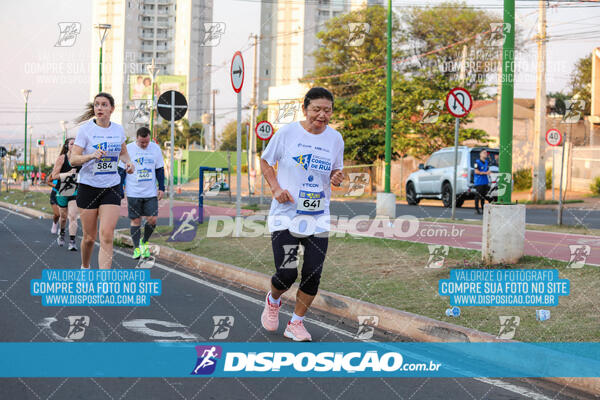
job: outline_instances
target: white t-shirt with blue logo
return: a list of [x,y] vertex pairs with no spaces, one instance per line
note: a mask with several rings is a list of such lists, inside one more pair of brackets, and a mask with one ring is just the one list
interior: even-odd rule
[[160,148],[155,142],[150,142],[144,150],[134,142],[127,144],[127,149],[135,169],[134,174],[127,174],[125,182],[125,188],[127,197],[140,198],[149,198],[157,196],[157,185],[155,169],[164,167],[164,162],[162,153]]
[[329,126],[320,134],[313,134],[305,130],[299,122],[294,122],[283,127],[274,134],[263,154],[262,158],[271,166],[278,164],[277,171],[277,180],[282,189],[287,190],[292,195],[294,202],[279,203],[276,199],[272,200],[268,223],[270,232],[288,229],[292,232],[304,235],[309,235],[329,231],[329,208],[331,193],[330,177],[333,170],[341,170],[343,166],[344,142],[340,133]]
[[107,188],[120,184],[120,178],[117,171],[118,162],[122,144],[125,142],[126,137],[122,126],[112,121],[108,128],[103,128],[97,125],[94,120],[90,120],[79,128],[74,144],[84,149],[82,155],[92,154],[99,148],[105,151],[106,155],[99,160],[93,159],[85,163],[82,167],[79,173],[80,183],[99,188]]

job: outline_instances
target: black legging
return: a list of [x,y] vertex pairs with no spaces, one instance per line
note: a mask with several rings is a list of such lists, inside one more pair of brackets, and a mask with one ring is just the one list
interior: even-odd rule
[[475,188],[477,192],[475,199],[475,206],[476,210],[479,210],[479,202],[481,202],[481,208],[483,211],[483,207],[485,202],[486,196],[488,193],[490,188],[489,184],[484,184],[486,185],[481,185],[475,186]]
[[279,290],[286,290],[290,288],[297,278],[298,274],[297,266],[298,262],[298,250],[300,243],[304,248],[303,262],[301,276],[300,289],[305,293],[313,296],[317,294],[323,265],[328,245],[328,236],[320,237],[312,235],[307,237],[295,237],[287,230],[277,231],[272,233],[272,242],[276,271],[271,280],[273,286]]

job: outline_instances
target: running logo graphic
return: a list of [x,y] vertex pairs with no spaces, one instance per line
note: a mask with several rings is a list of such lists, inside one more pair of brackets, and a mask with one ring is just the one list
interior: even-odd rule
[[503,172],[504,173],[498,173],[496,179],[497,192],[497,196],[500,197],[504,195],[505,194],[507,189],[512,185],[512,180],[511,175],[512,174]]
[[443,100],[423,100],[423,114],[420,123],[424,124],[429,123],[435,123],[437,122],[441,112],[442,112],[444,103]]
[[378,316],[370,315],[368,316],[358,316],[359,324],[357,334],[355,335],[355,339],[360,340],[368,340],[372,338],[376,327],[377,327],[379,320]]
[[140,165],[143,165],[144,159],[145,158],[141,157],[134,160],[134,161]]
[[204,187],[203,194],[205,196],[216,196],[220,193],[221,189],[221,182],[218,178],[217,172],[204,172],[205,176],[208,178],[206,183]]
[[499,316],[500,322],[500,329],[499,333],[497,337],[499,339],[503,339],[510,340],[514,338],[516,330],[520,323],[520,316]]
[[590,245],[569,245],[570,253],[570,259],[567,268],[581,268],[585,265],[587,257],[590,255],[591,249]]
[[299,262],[299,256],[301,252],[300,245],[283,245],[284,253],[284,259],[281,265],[280,269],[297,269]]
[[53,47],[71,47],[75,44],[77,37],[81,32],[81,24],[78,22],[62,22],[58,23],[59,29],[59,36],[57,41]]
[[428,245],[429,255],[428,261],[425,268],[429,268],[433,269],[438,268],[442,268],[444,264],[445,258],[447,257],[449,250],[449,246],[445,245]]
[[209,346],[204,345],[200,346],[195,346],[198,357],[196,365],[191,375],[208,375],[212,374],[215,370],[217,365],[217,360],[221,358],[222,354],[222,350],[221,346]]
[[511,23],[490,23],[490,37],[488,40],[488,47],[503,47],[507,34],[511,32]]
[[[87,328],[89,328],[90,320],[90,316],[68,316],[64,318],[68,323],[68,327],[66,335],[62,336],[53,329],[52,325],[59,320],[53,317],[47,317],[37,324],[41,329],[49,334],[53,339],[65,342],[71,342],[83,339]],[[57,328],[64,331],[64,324],[59,323]]]
[[212,340],[223,340],[228,338],[230,331],[234,324],[235,320],[233,316],[212,316],[214,324],[214,328],[212,333],[209,339]]
[[172,242],[189,242],[195,239],[198,224],[199,214],[198,207],[194,206],[185,206],[181,207],[174,207],[173,212],[176,219],[173,230],[170,235],[167,241]]
[[144,124],[149,122],[150,118],[150,105],[147,100],[134,100],[133,113],[132,118],[129,123],[132,124]]
[[363,44],[367,34],[370,32],[370,23],[348,23],[349,37],[346,45],[351,47],[355,47],[360,46]]
[[94,147],[92,148],[99,149],[107,152],[108,144],[107,142],[102,142],[92,146]]
[[349,173],[349,182],[350,180],[348,191],[343,195],[346,197],[356,197],[360,196],[364,194],[365,190],[368,186],[370,181],[370,177],[368,173]]
[[280,125],[283,124],[287,124],[295,121],[300,109],[300,103],[296,100],[285,99],[281,99],[279,102],[278,112],[276,118],[274,118],[274,124]]
[[77,187],[77,183],[76,180],[77,174],[72,174],[63,179],[61,179],[58,190],[58,195],[66,197],[74,195],[75,191]]
[[563,123],[573,124],[578,123],[584,113],[585,105],[586,104],[584,100],[565,100],[565,113],[563,117],[562,122]]
[[202,38],[200,42],[200,46],[214,47],[219,45],[221,38],[225,32],[226,24],[223,22],[204,22],[204,30]]
[[308,170],[308,169],[312,155],[313,154],[303,154],[305,155],[300,155],[296,157],[293,157],[293,160],[297,162],[300,165],[306,170]]

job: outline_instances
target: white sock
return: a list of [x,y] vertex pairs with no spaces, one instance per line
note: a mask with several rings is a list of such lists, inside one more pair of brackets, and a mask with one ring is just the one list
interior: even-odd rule
[[273,298],[271,293],[269,293],[269,302],[272,304],[280,305],[281,299],[275,299]]
[[291,321],[292,323],[296,321],[303,321],[304,317],[305,316],[299,316],[294,313],[293,313]]

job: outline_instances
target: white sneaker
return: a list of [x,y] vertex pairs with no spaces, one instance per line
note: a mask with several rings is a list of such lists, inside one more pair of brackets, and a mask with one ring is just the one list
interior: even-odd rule
[[58,230],[58,223],[53,222],[51,229],[51,233],[53,234],[57,234]]

